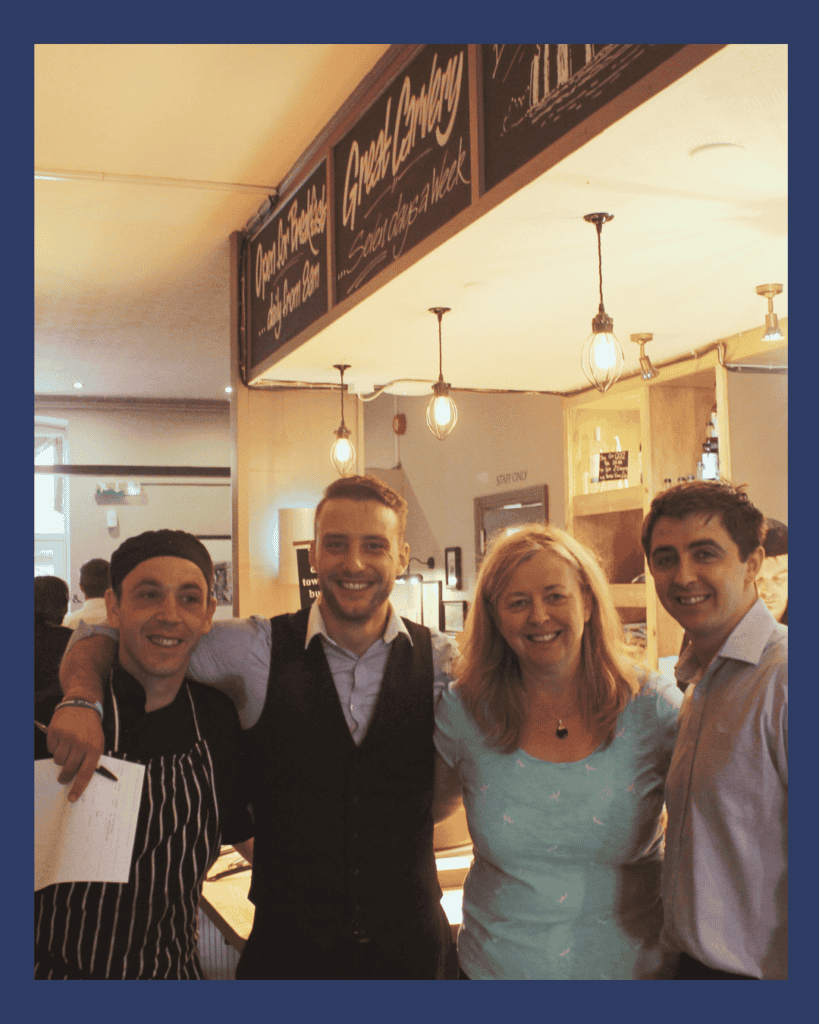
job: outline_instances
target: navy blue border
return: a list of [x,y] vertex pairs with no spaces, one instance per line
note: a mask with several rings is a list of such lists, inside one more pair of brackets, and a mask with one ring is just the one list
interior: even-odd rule
[[[807,989],[815,957],[815,790],[804,752],[816,744],[804,735],[816,721],[817,669],[807,650],[815,606],[806,591],[813,578],[813,551],[807,542],[813,480],[812,455],[816,445],[817,351],[813,321],[800,314],[816,293],[814,52],[798,42],[790,49],[796,145],[791,173],[800,202],[789,282],[789,321],[809,327],[797,335],[798,372],[791,387],[797,480],[789,524],[804,552],[792,586],[799,688],[795,764],[796,799],[791,975],[787,988],[663,987],[593,988],[590,983],[522,989],[521,985],[434,987],[435,983],[279,983],[275,990],[216,986],[108,993],[103,986],[31,989],[31,896],[19,862],[30,863],[31,790],[18,782],[19,768],[30,756],[30,731],[10,729],[11,742],[3,747],[6,789],[4,1001],[16,1018],[43,1017],[52,1012],[57,1019],[143,1021],[146,1009],[157,1019],[211,1020],[224,1014],[255,1015],[273,1020],[489,1020],[516,1019],[608,1020],[765,1021],[798,1017],[809,1006]],[[769,5],[747,4],[741,9],[693,3],[679,10],[679,22],[671,25],[652,3],[602,8],[593,0],[567,22],[548,7],[497,10],[464,4],[417,3],[404,13],[370,2],[344,8],[334,5],[328,21],[323,2],[309,19],[302,10],[251,3],[236,11],[189,5],[176,11],[167,4],[117,7],[107,4],[29,6],[16,21],[6,20],[10,34],[4,49],[6,242],[11,259],[5,267],[7,425],[26,421],[32,411],[25,383],[33,372],[31,352],[33,293],[32,183],[29,155],[33,150],[33,42],[111,42],[144,38],[191,42],[302,39],[313,29],[332,41],[401,38],[523,38],[562,32],[565,38],[581,37],[593,14],[601,36],[647,38],[691,37],[766,42],[805,33],[789,11],[772,12]],[[31,712],[26,686],[32,671],[30,596],[18,603],[16,581],[32,578],[27,544],[17,542],[28,534],[33,515],[27,446],[24,476],[22,451],[8,445],[12,474],[5,495],[7,579],[7,631],[13,639],[5,658],[6,710],[14,721],[27,722]],[[25,838],[15,843],[20,826]]]

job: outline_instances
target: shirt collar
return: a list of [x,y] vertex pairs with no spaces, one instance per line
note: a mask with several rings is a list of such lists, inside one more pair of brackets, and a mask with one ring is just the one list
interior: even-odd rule
[[[305,642],[305,650],[316,635],[320,635],[327,641],[338,647],[339,645],[330,637],[319,608],[319,604],[317,600],[311,605]],[[393,642],[399,634],[404,634],[412,644],[411,636],[403,621],[390,604],[390,612],[385,631],[381,639],[386,645]]]
[[717,655],[757,665],[766,645],[777,624],[764,602],[758,598],[752,607],[740,621],[719,650]]
[[[758,599],[729,635],[712,661],[713,666],[719,658],[729,658],[755,665],[759,662],[765,647],[777,624],[767,607],[761,599]],[[675,677],[682,682],[690,681],[700,668],[690,643],[679,659],[675,668]]]

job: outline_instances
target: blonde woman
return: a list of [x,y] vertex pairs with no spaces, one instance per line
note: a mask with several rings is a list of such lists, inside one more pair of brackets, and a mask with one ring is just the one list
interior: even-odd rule
[[619,979],[668,977],[675,965],[660,947],[663,785],[672,753],[681,694],[673,684],[640,667],[630,658],[605,576],[593,555],[565,531],[532,524],[497,542],[483,561],[468,619],[456,680],[442,696],[436,715],[436,820],[442,820],[464,803],[475,856],[464,886],[463,920],[457,947],[464,979]]

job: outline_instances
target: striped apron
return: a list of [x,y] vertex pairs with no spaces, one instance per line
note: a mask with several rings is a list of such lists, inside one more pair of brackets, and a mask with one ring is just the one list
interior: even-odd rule
[[[198,907],[202,881],[219,854],[221,835],[212,759],[206,740],[202,737],[190,689],[184,682],[198,740],[189,752],[149,760],[146,769],[130,878],[126,884],[93,882],[59,883],[35,893],[35,978],[50,980],[84,979],[139,979],[198,980],[203,978],[198,955]],[[109,685],[114,717],[114,757],[119,744],[120,712],[113,690]]]

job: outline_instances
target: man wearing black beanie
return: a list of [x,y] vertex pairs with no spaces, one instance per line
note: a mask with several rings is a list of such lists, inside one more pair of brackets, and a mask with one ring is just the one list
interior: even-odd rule
[[182,531],[150,531],[125,541],[110,557],[111,588],[105,595],[109,623],[119,630],[118,659],[109,671],[101,705],[70,696],[62,704],[91,717],[101,716],[106,754],[146,765],[130,875],[127,883],[78,882],[53,884],[35,892],[35,978],[49,980],[202,979],[198,953],[198,906],[203,878],[219,854],[223,838],[251,857],[253,828],[240,787],[240,725],[234,705],[225,695],[185,677],[191,655],[201,637],[210,631],[216,601],[212,597],[213,568],[209,554],[198,539]]

